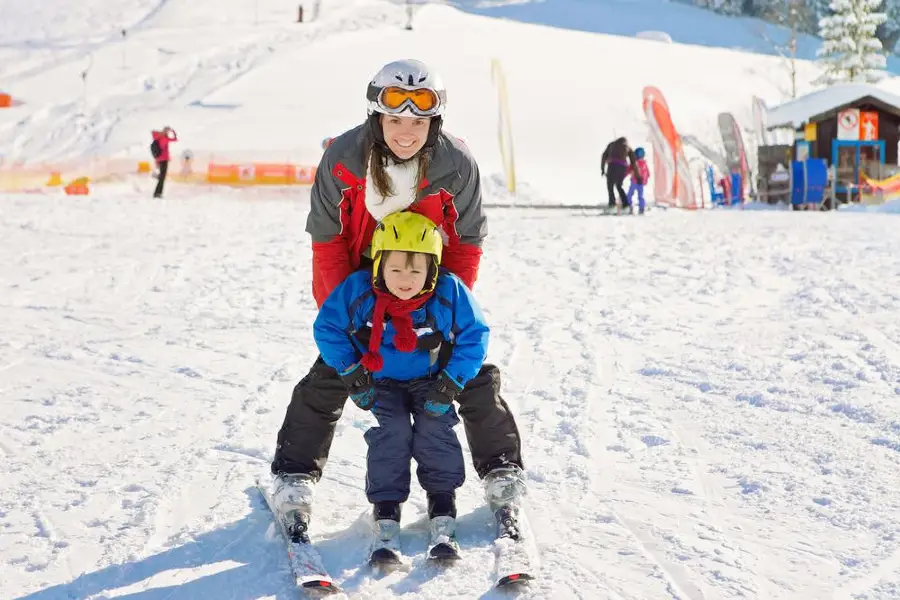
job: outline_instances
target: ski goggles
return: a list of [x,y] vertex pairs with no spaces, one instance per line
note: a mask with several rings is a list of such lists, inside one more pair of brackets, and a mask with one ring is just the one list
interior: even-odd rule
[[432,116],[437,113],[440,106],[440,99],[434,91],[428,88],[408,89],[394,86],[390,86],[382,89],[379,93],[377,99],[378,104],[389,114],[398,114],[408,107],[413,113],[422,116]]

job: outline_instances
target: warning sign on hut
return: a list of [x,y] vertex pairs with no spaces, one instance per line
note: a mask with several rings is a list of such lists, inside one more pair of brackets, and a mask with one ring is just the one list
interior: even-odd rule
[[858,109],[847,109],[842,111],[838,115],[838,126],[837,139],[847,141],[870,141],[878,139],[878,113],[874,111],[861,111]]

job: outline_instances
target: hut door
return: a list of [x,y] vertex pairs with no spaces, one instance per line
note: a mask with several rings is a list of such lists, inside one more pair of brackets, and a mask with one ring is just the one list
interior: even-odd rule
[[884,164],[885,147],[883,141],[854,141],[834,140],[832,162],[836,170],[836,192],[841,198],[858,202],[859,196],[858,190],[860,183],[863,165],[868,162],[875,161]]

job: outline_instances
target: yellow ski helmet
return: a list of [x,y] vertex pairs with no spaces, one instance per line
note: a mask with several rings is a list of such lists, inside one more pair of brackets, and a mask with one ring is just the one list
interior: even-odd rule
[[433,264],[429,271],[430,277],[421,293],[433,291],[437,282],[438,271],[443,249],[443,240],[437,226],[429,218],[406,210],[388,215],[377,225],[372,237],[371,252],[373,260],[373,284],[379,286],[382,254],[387,251],[401,251],[433,255]]

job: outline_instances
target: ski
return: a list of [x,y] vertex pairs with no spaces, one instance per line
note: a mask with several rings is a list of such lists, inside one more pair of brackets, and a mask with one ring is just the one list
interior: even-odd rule
[[312,596],[316,597],[340,593],[340,588],[336,585],[324,566],[321,556],[312,544],[306,534],[305,524],[299,528],[297,533],[292,536],[285,526],[276,509],[269,488],[258,479],[256,485],[274,519],[281,536],[286,543],[291,569],[297,586]]
[[374,569],[385,572],[389,572],[397,569],[404,565],[400,554],[396,551],[390,548],[384,547],[380,547],[373,550],[370,554],[368,565]]
[[498,536],[494,544],[496,558],[495,565],[495,587],[503,588],[526,583],[534,579],[534,573],[538,562],[529,546],[529,529],[525,518],[520,508],[508,506],[501,506],[495,513],[498,530]]
[[428,560],[440,564],[450,564],[460,559],[460,548],[455,536],[456,526],[456,517],[442,516],[431,517],[429,525],[430,533],[426,554]]
[[450,564],[457,561],[461,558],[459,547],[452,543],[438,543],[429,547],[427,551],[427,558],[432,561],[443,564]]
[[404,562],[400,547],[399,538],[401,529],[399,521],[391,518],[384,518],[371,521],[373,538],[369,554],[368,565],[373,571],[382,575],[387,575],[398,570],[406,571],[410,568],[408,563]]

